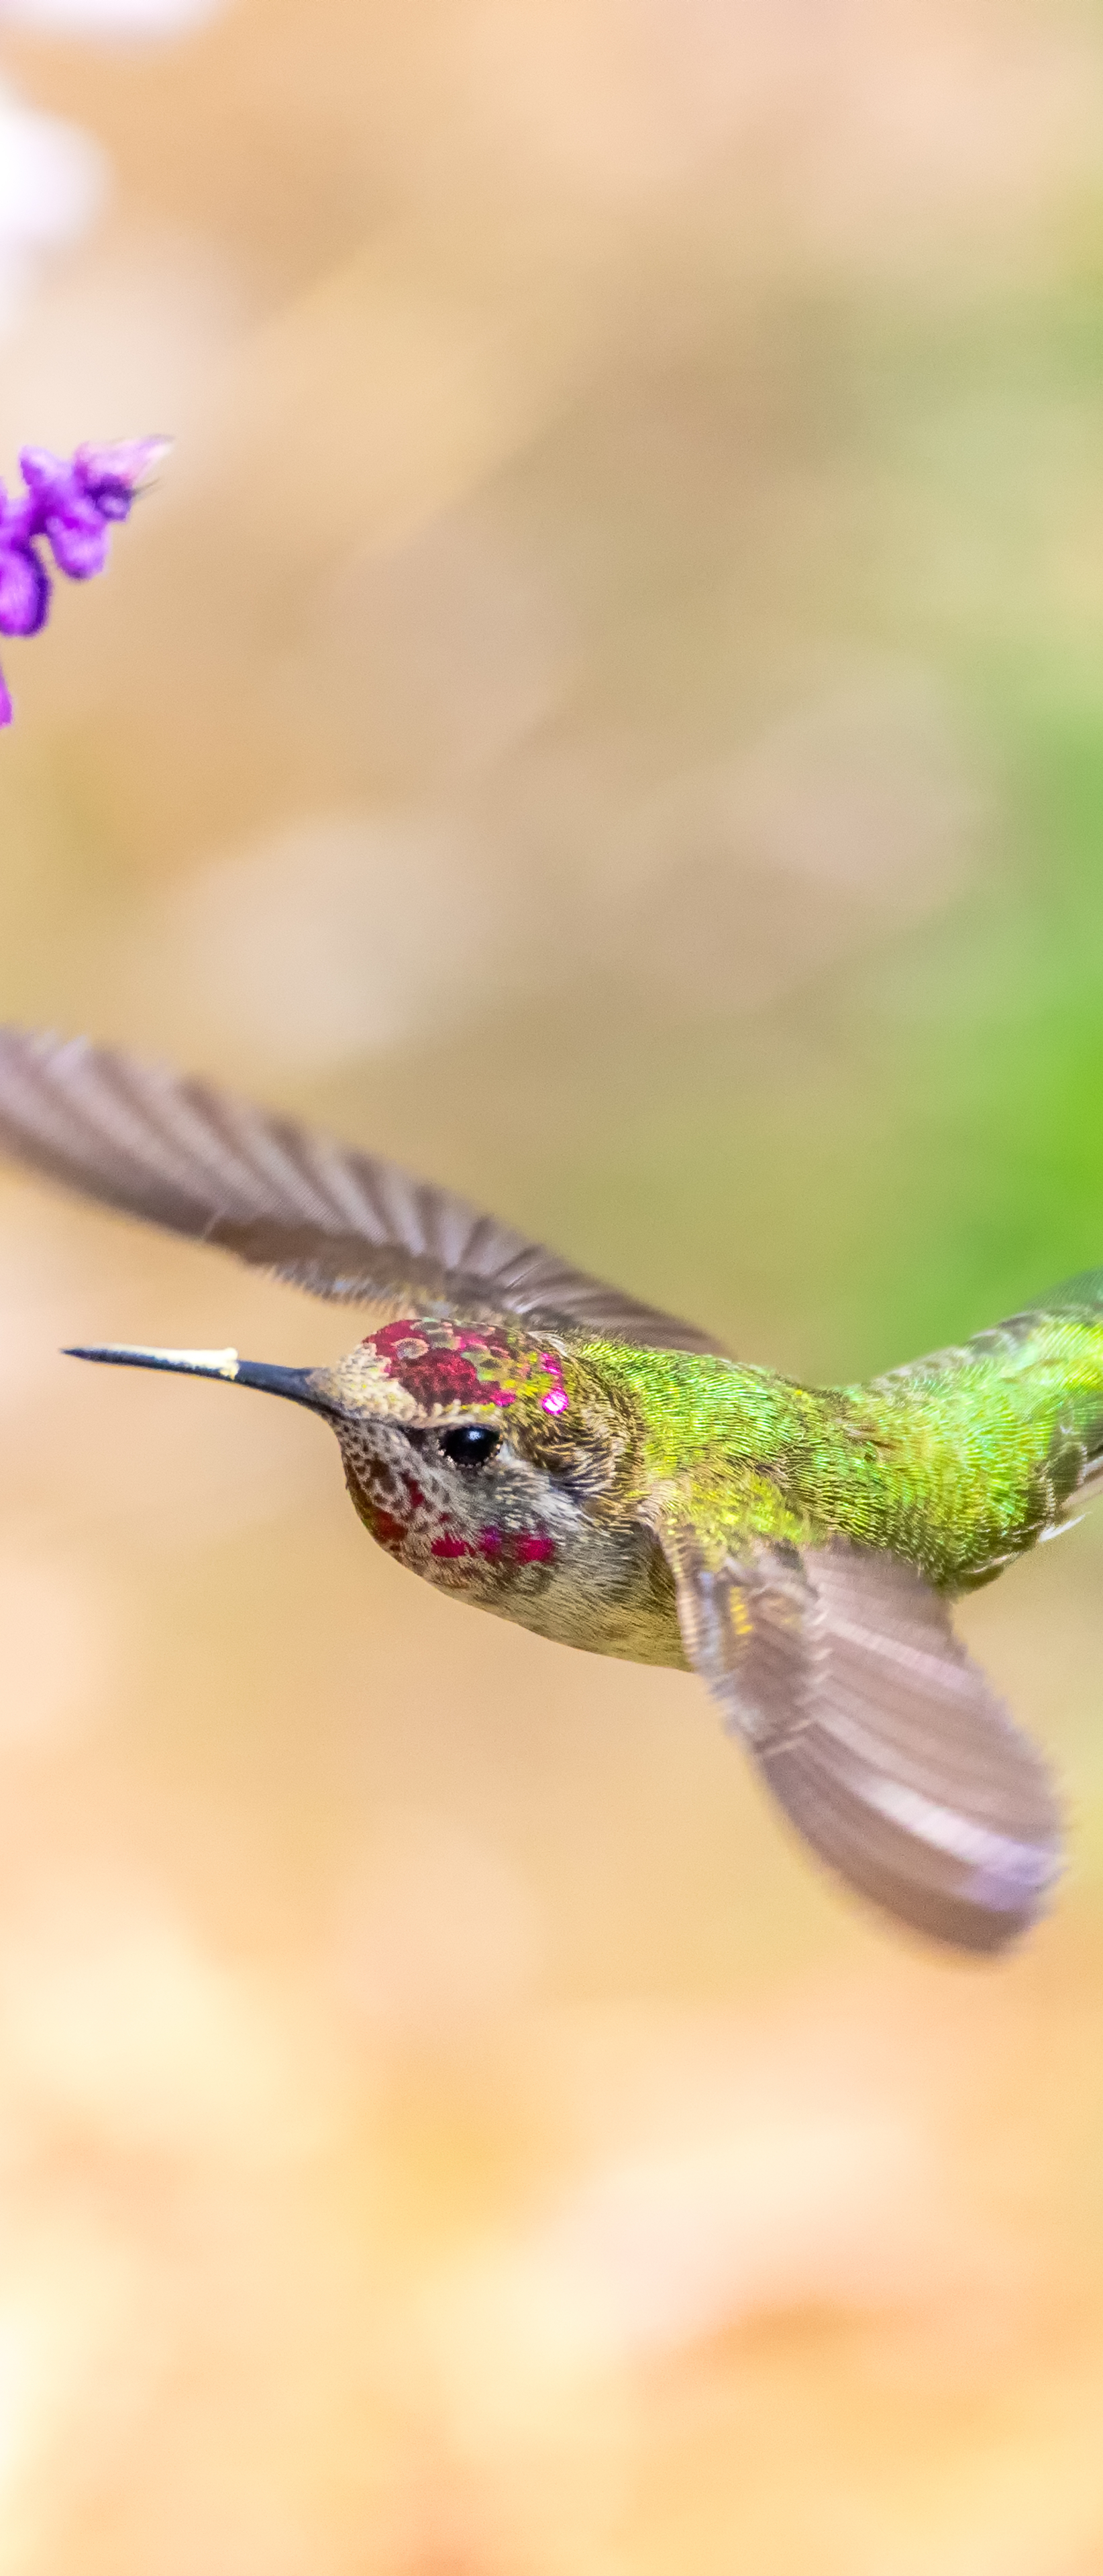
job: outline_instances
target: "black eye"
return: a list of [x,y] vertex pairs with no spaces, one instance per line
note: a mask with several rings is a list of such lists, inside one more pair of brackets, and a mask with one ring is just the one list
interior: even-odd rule
[[478,1425],[465,1425],[439,1434],[440,1445],[444,1452],[454,1463],[468,1467],[481,1467],[493,1457],[499,1447],[501,1434],[495,1429]]

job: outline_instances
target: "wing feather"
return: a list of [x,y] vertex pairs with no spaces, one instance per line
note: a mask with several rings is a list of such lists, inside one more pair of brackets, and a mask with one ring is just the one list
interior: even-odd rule
[[459,1197],[414,1179],[387,1161],[344,1146],[208,1086],[81,1040],[69,1041],[0,1028],[0,1146],[14,1161],[92,1199],[180,1234],[209,1241],[326,1299],[381,1304],[426,1301],[459,1311],[516,1315],[543,1329],[567,1328],[672,1349],[719,1351],[722,1346],[691,1326],[590,1277]]
[[681,1529],[668,1538],[687,1650],[720,1703],[726,1724],[746,1740],[762,1775],[797,1828],[838,1875],[894,1916],[933,1938],[970,1951],[999,1950],[1035,1920],[1060,1869],[1062,1834],[1047,1768],[953,1634],[945,1605],[911,1568],[897,1560],[840,1542],[805,1552],[758,1545],[710,1572],[692,1530]]

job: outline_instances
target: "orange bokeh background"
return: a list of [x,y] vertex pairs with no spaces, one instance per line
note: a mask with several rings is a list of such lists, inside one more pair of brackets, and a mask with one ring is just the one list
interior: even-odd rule
[[[161,46],[0,30],[6,75],[107,149],[114,191],[85,239],[45,265],[0,350],[2,447],[171,430],[176,453],[89,591],[66,590],[43,638],[5,652],[18,720],[0,749],[2,1015],[128,1040],[327,1119],[793,1373],[852,1376],[973,1328],[1103,1251],[1101,1009],[1103,27],[1087,8],[1022,0],[634,0],[243,0]],[[787,1838],[689,1678],[579,1658],[433,1597],[367,1546],[320,1425],[222,1389],[80,1371],[58,1346],[104,1337],[321,1361],[353,1337],[338,1312],[4,1178],[0,1186],[0,2557],[15,2576],[931,2576],[1099,2576],[1103,2568],[1103,1532],[1090,1522],[967,1608],[961,1625],[1065,1777],[1074,1863],[1054,1919],[1017,1958],[985,1970],[930,1955],[832,1890]]]

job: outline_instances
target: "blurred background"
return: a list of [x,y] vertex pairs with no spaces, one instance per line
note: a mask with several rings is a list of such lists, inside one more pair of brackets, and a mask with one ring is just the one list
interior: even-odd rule
[[[246,0],[12,0],[0,10],[0,467],[21,445],[172,431],[178,446],[99,584],[59,595],[48,634],[3,653],[18,715],[0,750],[0,1011],[161,1051],[395,1155],[791,1374],[852,1378],[977,1328],[1103,1252],[1103,18],[1080,0]],[[352,1338],[347,1316],[4,1178],[0,1188],[0,2557],[19,2576],[1051,2576],[1103,2572],[1103,1514],[966,1608],[961,1626],[1065,1778],[1074,1862],[1055,1917],[1019,1958],[984,1969],[934,1957],[835,1892],[793,1847],[689,1678],[585,1660],[434,1597],[367,1545],[322,1428],[291,1409],[63,1363],[72,1338],[234,1344],[255,1357],[321,1362]]]

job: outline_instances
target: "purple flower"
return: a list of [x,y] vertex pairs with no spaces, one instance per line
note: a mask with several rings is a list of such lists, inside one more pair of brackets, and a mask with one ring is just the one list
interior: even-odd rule
[[97,446],[86,443],[76,450],[73,463],[82,487],[104,518],[110,520],[126,520],[136,493],[149,471],[168,454],[171,441],[154,436],[144,440]]
[[[25,490],[10,499],[0,484],[0,635],[33,636],[48,619],[52,579],[38,548],[48,544],[59,572],[81,581],[101,571],[106,563],[110,524],[125,520],[150,468],[167,453],[169,442],[158,437],[105,445],[82,444],[68,460],[40,448],[24,448],[20,460]],[[0,673],[0,728],[10,723],[13,714],[10,696]]]
[[50,576],[30,543],[5,543],[0,535],[0,633],[16,636],[29,636],[37,633],[47,618],[52,587]]

